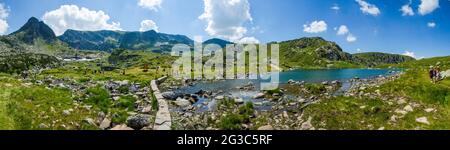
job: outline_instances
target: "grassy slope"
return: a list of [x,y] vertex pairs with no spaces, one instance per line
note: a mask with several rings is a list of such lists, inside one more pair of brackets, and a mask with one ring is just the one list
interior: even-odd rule
[[[409,69],[401,78],[395,81],[389,82],[381,86],[366,90],[366,92],[372,92],[379,90],[381,95],[392,95],[384,100],[380,99],[384,96],[379,96],[375,98],[364,97],[360,98],[354,97],[339,97],[326,100],[305,109],[305,115],[313,117],[313,123],[318,127],[329,129],[377,129],[381,127],[388,129],[450,129],[450,110],[449,106],[450,96],[450,79],[448,78],[436,84],[431,83],[428,74],[428,67],[431,65],[436,65],[439,61],[443,70],[450,69],[450,57],[441,57],[409,62],[394,66],[395,67],[405,67]],[[390,117],[394,114],[396,110],[401,110],[407,105],[417,105],[413,112],[409,113],[402,118],[395,122],[390,121]],[[427,117],[430,125],[421,124],[416,122],[415,119],[420,117]],[[394,97],[403,97],[407,100],[407,104],[398,104]],[[433,108],[438,111],[428,113],[423,110]]]
[[[49,127],[43,129],[65,129],[65,126],[70,129],[93,129],[91,126],[81,123],[84,118],[89,117],[94,118],[96,115],[95,111],[89,111],[83,108],[74,106],[72,102],[72,95],[68,90],[62,89],[47,89],[41,86],[27,85],[17,80],[6,75],[1,76],[0,88],[0,129],[38,129],[39,125],[42,123]],[[72,115],[64,116],[62,112],[63,111],[71,108],[77,108],[70,114]]]

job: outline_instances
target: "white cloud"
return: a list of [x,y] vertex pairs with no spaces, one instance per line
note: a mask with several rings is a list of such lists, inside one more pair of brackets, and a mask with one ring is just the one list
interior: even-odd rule
[[402,10],[402,15],[405,16],[413,16],[415,14],[413,10],[410,5],[411,4],[405,4],[407,5],[403,5],[400,10],[401,12]]
[[349,33],[349,29],[346,27],[348,26],[342,25],[338,28],[337,35],[347,35],[345,34]]
[[318,33],[323,32],[327,30],[327,25],[325,21],[315,21],[310,24],[308,25],[303,25],[304,30],[302,31],[309,33]]
[[121,30],[120,23],[116,22],[108,23],[110,17],[102,11],[94,11],[83,7],[79,7],[76,5],[62,5],[60,8],[49,12],[46,12],[43,17],[43,21],[51,27],[54,31],[56,35],[61,35],[68,29],[80,30],[84,31],[107,30]]
[[358,47],[356,51],[359,53],[359,52],[363,52],[364,51],[359,48]]
[[356,1],[360,6],[360,10],[365,14],[369,14],[374,16],[378,16],[381,13],[378,7],[363,0],[356,0]]
[[436,24],[435,22],[431,22],[427,23],[427,25],[428,27],[433,28],[437,25]]
[[339,9],[340,11],[340,7],[336,4],[334,4],[330,9],[338,11]]
[[424,15],[428,14],[432,12],[436,9],[439,8],[439,0],[421,0],[421,4],[419,6],[419,14]]
[[141,26],[139,30],[142,32],[146,31],[153,30],[157,32],[158,32],[158,27],[154,21],[152,20],[144,20],[141,22]]
[[246,44],[256,44],[260,43],[260,41],[254,37],[245,37],[243,38],[238,41],[237,42],[237,43]]
[[10,9],[5,7],[6,6],[2,3],[0,3],[0,35],[2,35],[6,33],[9,27],[8,22],[5,20],[7,19],[9,15]]
[[247,29],[244,24],[252,21],[252,17],[250,13],[250,3],[246,0],[204,0],[204,10],[203,14],[198,18],[205,21],[206,21],[207,25],[205,31],[210,35],[228,39],[232,41],[238,40],[244,37],[247,32]]
[[406,51],[401,55],[409,56],[415,58],[416,58],[416,56],[414,52]]
[[163,0],[139,0],[138,5],[141,7],[149,9],[154,11],[158,11],[159,8],[161,8],[161,3],[162,5]]
[[346,39],[348,43],[349,42],[355,42],[357,40],[357,36],[356,38],[353,34],[348,34]]

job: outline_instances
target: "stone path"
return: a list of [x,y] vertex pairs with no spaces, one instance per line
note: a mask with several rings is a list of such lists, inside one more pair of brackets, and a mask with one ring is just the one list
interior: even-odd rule
[[172,125],[170,112],[169,111],[169,106],[166,99],[163,97],[158,87],[158,85],[166,79],[166,77],[164,77],[159,79],[151,81],[151,87],[153,91],[155,96],[157,99],[159,108],[157,114],[156,113],[155,123],[153,129],[156,130],[171,130],[171,125]]

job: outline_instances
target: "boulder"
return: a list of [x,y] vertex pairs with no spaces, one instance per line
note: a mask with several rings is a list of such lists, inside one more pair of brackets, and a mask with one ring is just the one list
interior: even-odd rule
[[180,107],[186,107],[191,105],[191,102],[188,100],[182,98],[178,98],[176,99],[178,100],[174,101],[175,105],[179,106]]
[[430,125],[430,124],[427,118],[425,117],[419,117],[421,118],[417,118],[416,121],[416,122],[428,125]]
[[183,94],[179,93],[171,92],[165,92],[161,94],[165,99],[171,100],[175,100],[179,97],[183,97]]
[[215,100],[223,100],[224,98],[224,96],[217,96],[216,95]]
[[446,70],[448,71],[444,71],[440,73],[443,80],[444,79],[448,77],[450,77],[450,70]]
[[234,101],[236,104],[243,104],[244,102],[245,101],[241,98],[235,98]]
[[254,97],[253,95],[253,99],[260,99],[265,97],[265,94],[263,93],[260,93],[256,94]]
[[112,121],[107,118],[103,119],[103,120],[100,124],[99,128],[103,130],[104,130],[110,127],[111,123],[111,122]]
[[136,130],[139,130],[145,127],[150,125],[150,117],[149,115],[139,114],[138,115],[132,116],[127,119],[127,126],[128,126]]

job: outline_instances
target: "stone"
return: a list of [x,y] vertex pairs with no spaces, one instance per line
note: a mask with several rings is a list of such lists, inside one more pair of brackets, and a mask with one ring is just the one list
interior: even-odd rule
[[430,125],[430,124],[427,118],[425,117],[419,117],[421,118],[417,118],[416,121],[416,122],[428,125]]
[[143,108],[141,112],[145,114],[147,114],[151,112],[152,110],[152,106],[147,106]]
[[49,128],[48,125],[47,125],[43,123],[41,123],[41,125],[40,123],[38,127],[41,129],[44,129]]
[[302,122],[301,129],[304,130],[308,130],[313,128],[312,124],[311,123],[312,117],[309,117],[308,120],[309,121],[307,121],[303,123]]
[[263,93],[260,93],[256,94],[254,97],[253,95],[253,99],[260,99],[265,97],[265,94]]
[[407,101],[403,98],[401,98],[396,102],[401,105],[401,104],[405,104],[406,102]]
[[180,107],[186,107],[191,105],[191,102],[188,100],[182,98],[178,98],[176,99],[178,100],[174,101],[175,105],[179,106]]
[[406,106],[402,109],[408,112],[413,112],[414,111],[412,107],[409,105]]
[[215,100],[223,100],[224,98],[224,96],[217,96],[216,95]]
[[236,98],[235,97],[234,102],[238,104],[243,104],[244,102],[245,101],[241,98]]
[[169,100],[175,100],[179,97],[181,97],[184,95],[180,93],[170,92],[165,92],[161,94],[163,98],[165,98]]
[[395,109],[395,113],[405,115],[409,112],[406,111],[397,109],[396,111]]
[[428,108],[424,110],[424,111],[428,113],[433,112],[436,110],[433,108]]
[[121,98],[119,96],[115,96],[112,98],[114,101],[117,101]]
[[133,129],[124,124],[120,125],[117,125],[114,127],[109,130],[133,130]]
[[300,103],[304,103],[306,100],[303,98],[299,98],[296,100]]
[[89,118],[85,118],[83,121],[88,124],[91,125],[96,126],[96,124],[94,120],[95,119]]
[[100,124],[99,128],[103,130],[104,130],[110,127],[111,123],[111,122],[112,121],[107,118],[103,119],[103,120]]
[[377,129],[379,130],[385,130],[385,127],[381,127],[379,128]]
[[128,126],[136,130],[139,130],[145,127],[150,125],[150,117],[149,115],[139,114],[138,115],[132,116],[127,119],[127,126]]
[[264,125],[266,126],[262,126],[257,129],[258,130],[274,130],[274,128],[270,125]]
[[71,114],[69,110],[63,110],[63,115],[65,116],[69,116]]

